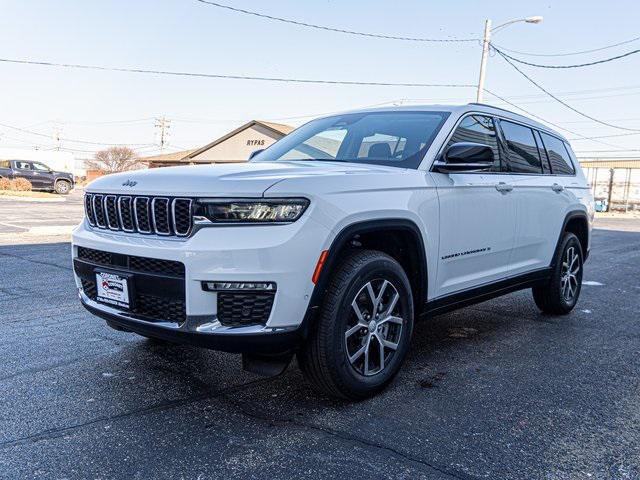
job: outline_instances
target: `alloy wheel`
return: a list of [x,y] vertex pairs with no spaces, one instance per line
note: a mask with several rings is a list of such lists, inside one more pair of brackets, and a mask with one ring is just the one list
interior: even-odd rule
[[351,303],[351,309],[344,336],[347,356],[352,367],[360,374],[366,376],[372,376],[382,372],[389,363],[399,346],[404,321],[401,310],[400,294],[395,286],[389,281],[385,279],[378,279],[366,283],[355,296]]
[[579,285],[578,280],[578,276],[581,268],[579,254],[573,246],[566,250],[562,265],[561,276],[561,292],[564,299],[568,304],[574,301]]

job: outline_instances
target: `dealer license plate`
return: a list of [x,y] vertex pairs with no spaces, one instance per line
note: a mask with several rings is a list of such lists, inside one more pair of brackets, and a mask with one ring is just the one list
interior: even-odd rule
[[130,308],[129,290],[127,278],[113,273],[101,272],[96,272],[97,300],[101,302],[125,308]]

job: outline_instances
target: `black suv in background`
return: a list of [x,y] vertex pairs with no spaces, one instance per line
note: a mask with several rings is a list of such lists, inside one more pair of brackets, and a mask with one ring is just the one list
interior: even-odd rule
[[0,160],[0,178],[14,179],[15,178],[23,178],[27,180],[31,183],[34,190],[39,190],[54,191],[59,194],[68,194],[74,187],[74,178],[72,173],[54,171],[44,164],[39,162],[22,160]]

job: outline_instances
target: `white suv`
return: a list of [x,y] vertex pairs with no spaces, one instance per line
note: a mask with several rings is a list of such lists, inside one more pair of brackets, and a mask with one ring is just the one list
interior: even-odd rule
[[243,164],[191,166],[132,172],[101,177],[88,187],[85,196],[86,219],[73,232],[73,257],[76,282],[82,304],[112,327],[150,337],[243,354],[245,369],[271,375],[282,372],[296,352],[301,369],[313,385],[331,395],[353,399],[368,397],[383,388],[396,375],[409,349],[414,320],[529,287],[538,306],[546,314],[567,314],[575,305],[580,294],[583,263],[589,254],[593,201],[582,171],[566,139],[545,126],[511,112],[479,104],[459,106],[408,107],[357,111],[311,121]]

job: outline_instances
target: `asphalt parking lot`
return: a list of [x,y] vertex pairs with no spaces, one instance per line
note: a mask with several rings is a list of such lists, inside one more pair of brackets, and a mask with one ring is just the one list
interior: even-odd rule
[[131,334],[113,331],[82,308],[76,298],[66,238],[47,243],[21,232],[6,232],[0,250],[0,446],[0,478],[186,478],[306,478],[581,479],[585,478],[640,479],[640,220],[621,227],[615,222],[594,232],[592,256],[587,263],[582,298],[573,313],[560,319],[539,314],[527,290],[417,324],[409,359],[390,388],[376,398],[358,403],[337,402],[317,395],[307,386],[295,364],[279,377],[265,378],[242,372],[239,356],[181,346],[165,346]]

